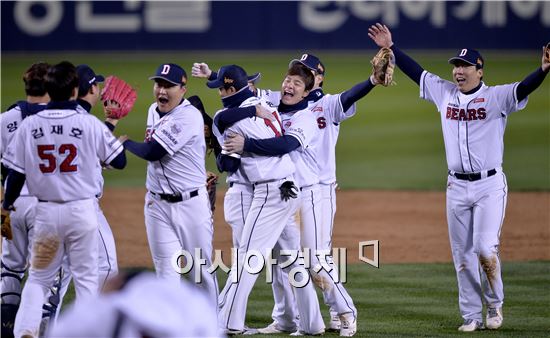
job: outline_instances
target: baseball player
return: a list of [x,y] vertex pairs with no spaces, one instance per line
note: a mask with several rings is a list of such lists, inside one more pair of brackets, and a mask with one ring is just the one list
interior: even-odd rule
[[[102,288],[106,281],[117,273],[118,269],[116,250],[114,237],[108,222],[103,213],[98,202],[97,215],[99,226],[99,240],[98,255],[99,265],[99,287]],[[100,91],[98,83],[104,82],[104,77],[95,73],[88,65],[83,64],[76,67],[77,72],[79,79],[79,91],[77,101],[86,113],[90,113],[92,108],[100,101]],[[104,123],[112,132],[119,120],[107,117]],[[102,187],[104,183],[103,175],[99,175],[97,179]],[[101,198],[102,192],[96,197]]]
[[[247,300],[258,274],[250,273],[245,267],[245,262],[252,262],[249,266],[255,266],[254,258],[249,261],[247,254],[255,251],[261,254],[265,262],[267,250],[275,248],[275,258],[280,249],[299,251],[299,234],[296,224],[285,221],[292,219],[297,207],[298,190],[293,184],[295,168],[289,155],[275,156],[263,156],[247,153],[240,155],[222,152],[218,161],[221,169],[231,172],[239,171],[242,178],[247,180],[252,192],[252,197],[242,230],[238,229],[233,233],[241,232],[238,242],[238,256],[231,273],[238,275],[236,284],[229,278],[225,288],[226,294],[221,304],[220,317],[220,326],[229,333],[243,332]],[[215,78],[206,84],[211,88],[218,88],[224,108],[215,115],[215,125],[214,132],[219,138],[220,143],[234,133],[262,139],[282,136],[282,128],[278,114],[274,111],[272,120],[252,116],[234,123],[228,123],[222,114],[225,109],[235,107],[252,107],[256,110],[256,105],[264,104],[249,90],[247,73],[240,67],[235,65],[223,66]],[[295,289],[299,313],[301,320],[299,329],[303,332],[314,334],[325,332],[315,291],[311,282],[306,285]],[[286,268],[302,267],[303,273],[302,278],[310,279],[303,265],[303,260],[300,259]],[[226,206],[238,209],[230,194]]]
[[68,254],[71,271],[75,279],[76,301],[96,294],[98,289],[97,268],[97,240],[96,196],[102,189],[96,179],[100,167],[96,164],[100,161],[122,170],[126,163],[123,146],[95,116],[78,113],[76,100],[78,89],[78,79],[75,68],[71,63],[64,61],[50,68],[45,78],[45,86],[51,100],[46,109],[25,119],[14,135],[3,158],[3,163],[11,169],[8,176],[2,210],[3,215],[14,208],[13,204],[26,180],[29,192],[38,199],[36,211],[29,276],[23,290],[21,308],[16,317],[14,330],[15,336],[37,336],[41,317],[43,299],[61,265],[63,255]]
[[[208,293],[211,301],[217,304],[218,291],[216,277],[206,271],[212,263],[213,237],[212,217],[205,184],[206,180],[205,159],[206,150],[203,119],[200,112],[185,98],[187,77],[184,69],[174,63],[166,63],[159,66],[154,76],[149,78],[155,82],[153,90],[156,101],[149,107],[145,142],[141,143],[129,140],[124,141],[125,148],[136,155],[148,161],[146,185],[148,192],[146,196],[144,209],[147,234],[154,265],[159,277],[178,281],[182,278],[172,266],[172,258],[175,253],[185,249],[193,258],[194,264],[188,275]],[[195,250],[201,250],[201,257],[195,256]],[[199,265],[199,259],[204,259],[204,266]]]
[[[11,213],[11,221],[12,239],[2,238],[1,285],[1,305],[2,337],[13,337],[13,327],[17,311],[19,307],[21,294],[21,282],[27,269],[30,244],[34,227],[34,216],[37,199],[29,194],[27,186],[24,184],[19,198],[15,201],[14,206],[16,210]],[[9,143],[22,123],[23,119],[44,109],[50,100],[44,85],[44,78],[50,65],[41,61],[32,65],[24,72],[23,79],[25,86],[26,100],[18,102],[10,107],[7,111],[0,115],[1,133],[0,153],[3,157]],[[2,187],[8,174],[8,168],[2,164]]]
[[317,222],[321,219],[318,206],[322,205],[319,184],[319,168],[315,158],[319,148],[319,141],[316,122],[308,107],[308,101],[304,99],[312,88],[314,83],[313,75],[309,69],[300,63],[291,66],[282,85],[282,97],[279,106],[285,135],[279,138],[261,140],[250,138],[245,139],[237,134],[224,144],[228,151],[233,152],[245,151],[265,155],[273,156],[289,153],[297,168],[296,178],[302,193],[300,204],[300,214],[303,227],[301,235],[301,241],[302,247],[313,251],[308,262],[309,270],[314,282],[325,292],[330,295],[327,299],[330,305],[336,309],[346,323],[340,330],[340,336],[353,336],[356,331],[356,311],[351,300],[330,275],[322,266],[326,266],[317,254],[315,244],[318,234]]
[[184,281],[179,285],[175,285],[165,279],[158,279],[152,272],[137,272],[121,273],[109,281],[103,293],[96,297],[74,306],[63,313],[56,324],[47,336],[52,337],[111,337],[115,338],[132,337],[221,337],[215,324],[217,320],[216,308],[204,293],[196,293],[196,287],[190,283]]
[[[313,72],[315,79],[314,87],[307,97],[309,108],[314,115],[316,119],[320,142],[322,151],[315,156],[319,166],[319,182],[321,193],[321,225],[318,238],[315,242],[315,249],[330,253],[332,249],[332,237],[336,204],[336,145],[339,134],[340,123],[354,115],[356,111],[355,102],[366,95],[378,84],[372,75],[366,80],[345,91],[335,95],[324,93],[322,89],[325,77],[325,66],[317,57],[311,54],[303,54],[301,58],[292,60],[290,66],[297,63],[303,64]],[[328,329],[336,331],[341,329],[340,313],[331,308],[331,319]],[[273,100],[276,99],[277,93],[270,91],[260,92]],[[353,304],[343,285],[338,285],[350,303],[350,306],[353,310]],[[274,316],[277,311],[277,304],[288,298],[279,297],[279,302],[275,301]],[[330,272],[334,279],[338,279],[337,268]],[[332,265],[332,257],[329,253],[326,258]],[[325,303],[329,304],[328,295],[324,294]],[[277,292],[273,293],[277,298]]]
[[[99,264],[98,275],[98,286],[100,290],[102,289],[108,279],[116,274],[118,270],[116,256],[115,241],[110,227],[99,205],[98,199],[97,208],[97,215],[99,226],[98,233],[99,237],[98,244],[98,260]],[[78,94],[77,103],[78,103],[77,110],[85,114],[90,113],[92,108],[100,101],[100,93],[99,84],[106,79],[101,75],[97,75],[88,65],[78,65],[76,69],[79,80]],[[72,275],[68,267],[68,257],[65,255],[60,271],[52,288],[50,288],[50,293],[47,297],[47,303],[43,306],[43,318],[41,323],[40,332],[45,332],[49,324],[50,318],[57,318],[62,304],[63,299],[67,291]],[[112,132],[119,120],[106,117],[105,124]],[[102,188],[104,181],[100,170],[100,176],[97,178]],[[95,196],[99,199],[103,192]]]
[[457,330],[468,332],[483,328],[482,311],[484,302],[487,307],[485,325],[488,329],[497,329],[502,326],[504,296],[499,253],[500,237],[504,216],[508,188],[505,175],[502,170],[503,150],[503,138],[508,115],[526,107],[528,96],[542,83],[550,68],[550,57],[548,49],[543,48],[542,65],[522,81],[498,86],[488,86],[482,81],[485,62],[480,53],[474,49],[464,48],[448,61],[453,65],[452,75],[454,83],[443,79],[425,70],[411,58],[394,45],[391,33],[387,26],[378,23],[369,28],[369,36],[379,47],[392,47],[398,67],[420,86],[420,97],[434,103],[440,113],[448,167],[447,196],[447,217],[452,254],[457,276],[459,293],[459,306],[464,322]]
[[[309,108],[315,117],[321,146],[321,150],[315,157],[318,164],[321,195],[321,209],[320,226],[315,229],[315,236],[305,237],[314,239],[309,245],[316,250],[330,253],[332,243],[331,238],[336,205],[335,198],[336,183],[335,168],[335,149],[338,136],[340,123],[355,114],[355,102],[369,93],[378,82],[372,74],[368,79],[337,95],[323,94],[322,87],[324,80],[325,68],[318,58],[311,54],[303,54],[301,58],[292,60],[289,66],[299,63],[311,70],[315,78],[315,83],[313,88],[306,98]],[[260,329],[260,333],[280,333],[280,317],[292,306],[287,303],[292,302],[292,295],[288,290],[285,274],[281,274],[281,270],[275,268],[273,288],[275,303],[273,314],[274,322],[264,329]],[[356,311],[350,296],[341,284],[337,284],[340,289],[340,295],[349,306],[343,314],[331,309],[331,319],[328,329],[335,330],[341,330],[341,315],[348,316]],[[270,106],[277,106],[280,99],[280,92],[268,90],[258,90],[259,94],[264,97]],[[352,327],[349,331],[344,328],[345,335],[352,331],[356,323],[356,316],[351,319],[344,319],[347,327]],[[325,303],[334,302],[329,294],[324,293]],[[333,269],[331,273],[333,280],[338,280],[337,270]],[[331,254],[326,256],[328,263],[333,264]]]

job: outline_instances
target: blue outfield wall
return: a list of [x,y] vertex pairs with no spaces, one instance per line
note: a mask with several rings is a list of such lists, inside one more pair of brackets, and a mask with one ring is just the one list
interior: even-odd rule
[[159,1],[91,1],[69,2],[43,1],[1,1],[1,51],[89,50],[94,51],[127,50],[180,50],[213,49],[235,50],[284,49],[373,49],[376,45],[366,36],[369,25],[379,21],[390,26],[400,46],[408,49],[455,48],[464,47],[488,49],[537,49],[550,39],[550,1],[480,1],[438,2],[408,1],[305,2],[253,1],[230,2],[220,1],[163,2]]

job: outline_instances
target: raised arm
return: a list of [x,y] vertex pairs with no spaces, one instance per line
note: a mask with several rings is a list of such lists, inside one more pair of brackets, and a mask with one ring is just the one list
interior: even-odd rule
[[406,75],[418,84],[420,84],[420,79],[424,69],[415,61],[412,58],[396,47],[392,40],[392,36],[388,26],[377,23],[369,28],[369,36],[380,48],[384,47],[391,48],[395,56],[397,65]]
[[532,73],[527,76],[524,80],[520,82],[516,88],[516,95],[518,102],[526,98],[526,97],[540,86],[544,80],[550,69],[550,43],[545,47],[543,47],[542,65],[538,68]]

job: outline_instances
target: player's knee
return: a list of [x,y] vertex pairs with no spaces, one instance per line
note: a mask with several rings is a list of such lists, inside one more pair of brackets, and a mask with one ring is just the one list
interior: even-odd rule
[[478,241],[475,246],[475,251],[479,257],[490,258],[488,257],[495,256],[498,252],[498,247],[494,245],[489,245],[486,243],[482,241]]
[[58,248],[59,250],[60,241],[58,237],[52,236],[37,238],[33,245],[33,253],[32,257],[31,264],[34,269],[44,269],[50,265],[56,255]]

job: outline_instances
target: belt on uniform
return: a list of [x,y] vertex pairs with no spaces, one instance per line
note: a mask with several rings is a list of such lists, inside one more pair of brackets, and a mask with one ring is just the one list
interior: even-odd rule
[[299,188],[300,191],[306,190],[314,186],[316,184],[314,184],[305,186]]
[[[164,200],[170,203],[174,203],[181,202],[185,199],[183,195],[179,193],[175,194],[168,194],[158,193],[150,191],[151,195],[157,196],[162,200]],[[193,191],[189,192],[188,199],[198,196],[198,189]]]
[[489,169],[491,170],[486,171],[486,176],[483,176],[484,172],[470,173],[460,173],[454,172],[450,170],[448,171],[449,175],[456,177],[457,179],[471,181],[477,181],[483,178],[492,176],[496,174],[498,170],[494,169]]
[[243,183],[237,182],[230,182],[229,185],[229,187],[233,187],[234,185],[238,184],[238,185],[251,186],[252,184]]

